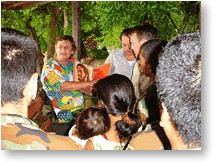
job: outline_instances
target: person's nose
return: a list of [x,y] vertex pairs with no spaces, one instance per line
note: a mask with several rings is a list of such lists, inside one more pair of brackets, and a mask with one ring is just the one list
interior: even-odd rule
[[66,49],[65,48],[61,48],[60,51],[61,53],[65,53],[66,51]]
[[126,48],[127,51],[130,51],[131,49],[131,45],[127,45]]

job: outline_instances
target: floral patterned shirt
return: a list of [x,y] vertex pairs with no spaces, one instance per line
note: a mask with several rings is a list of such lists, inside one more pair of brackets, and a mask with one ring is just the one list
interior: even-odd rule
[[78,110],[84,108],[84,100],[83,95],[81,92],[77,91],[62,91],[61,92],[60,87],[63,82],[69,81],[73,81],[73,64],[70,60],[67,65],[62,65],[58,63],[53,59],[52,58],[47,61],[48,62],[44,65],[41,76],[41,81],[43,85],[43,89],[45,90],[47,95],[51,101],[53,106],[54,110],[59,118],[63,120],[69,120],[73,117],[72,116],[67,114],[62,114],[58,116],[58,113],[62,111],[66,111],[73,112]]

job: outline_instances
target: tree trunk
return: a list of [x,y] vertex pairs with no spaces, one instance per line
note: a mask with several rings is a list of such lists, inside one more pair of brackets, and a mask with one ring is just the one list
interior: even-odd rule
[[72,26],[73,28],[73,35],[75,43],[77,47],[76,53],[75,54],[75,58],[79,60],[82,58],[81,55],[81,1],[72,1],[71,4],[72,4],[73,20]]
[[201,33],[201,0],[199,3],[199,29]]
[[66,10],[64,10],[64,31],[66,31],[66,29],[67,29],[69,24],[68,21],[68,15]]
[[55,52],[55,42],[57,34],[57,22],[59,14],[59,5],[57,4],[55,8],[53,10],[53,15],[51,20],[50,33],[50,39],[48,45],[48,58],[53,57]]
[[30,36],[32,36],[36,42],[37,46],[39,50],[39,53],[41,51],[40,46],[39,40],[36,32],[35,28],[31,26],[31,22],[32,18],[30,16],[26,21],[26,26],[28,33],[29,31]]

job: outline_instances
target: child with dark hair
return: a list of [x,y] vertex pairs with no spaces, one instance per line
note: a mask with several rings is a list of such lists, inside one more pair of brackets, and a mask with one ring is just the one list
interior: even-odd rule
[[84,148],[88,139],[98,135],[102,135],[106,133],[109,130],[110,126],[110,119],[108,114],[105,109],[103,109],[92,107],[90,107],[80,112],[76,120],[76,122],[69,132],[69,137],[78,143]]

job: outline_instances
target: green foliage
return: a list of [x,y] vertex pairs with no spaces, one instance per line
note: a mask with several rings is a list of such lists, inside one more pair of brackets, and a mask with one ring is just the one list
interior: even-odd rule
[[[119,36],[123,29],[145,23],[149,23],[155,26],[158,30],[159,36],[168,41],[179,33],[197,31],[200,26],[199,18],[200,2],[192,1],[187,2],[183,1],[182,2],[174,1],[82,1],[81,12],[81,35],[82,41],[85,47],[85,50],[89,56],[93,56],[96,58],[106,58],[107,54],[106,48],[107,49],[111,47],[119,48],[120,46]],[[1,26],[14,28],[23,31],[24,33],[31,34],[27,26],[27,22],[30,22],[30,26],[35,30],[38,38],[41,51],[46,52],[48,44],[50,40],[50,20],[51,22],[53,8],[57,5],[59,5],[60,9],[58,20],[57,36],[64,35],[72,35],[72,7],[70,1],[62,1],[60,2],[54,2],[30,9],[22,10],[1,10]],[[64,11],[66,11],[68,16],[68,27],[64,28]]]

